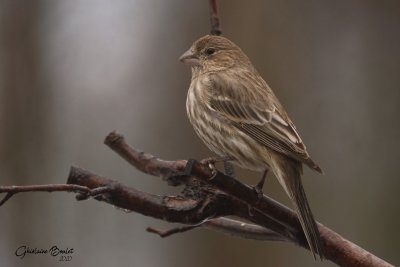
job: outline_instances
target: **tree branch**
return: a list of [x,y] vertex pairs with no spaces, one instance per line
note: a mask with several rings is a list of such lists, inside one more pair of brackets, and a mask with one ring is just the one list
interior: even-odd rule
[[[303,247],[308,248],[296,214],[288,208],[264,195],[260,200],[252,188],[220,172],[213,175],[208,167],[194,160],[165,161],[147,153],[137,151],[126,143],[122,135],[113,132],[109,134],[105,140],[105,144],[107,145],[136,168],[144,172],[152,175],[161,177],[172,185],[183,184],[187,186],[194,186],[197,182],[198,190],[204,190],[211,194],[219,195],[218,201],[223,202],[216,205],[212,215],[215,217],[227,215],[235,215],[272,230],[288,240]],[[330,260],[342,266],[391,266],[391,265],[347,240],[322,224],[318,223],[319,230],[325,246],[325,257]],[[204,200],[201,196],[197,201]],[[204,216],[200,216],[204,220]],[[226,210],[220,210],[222,208]]]

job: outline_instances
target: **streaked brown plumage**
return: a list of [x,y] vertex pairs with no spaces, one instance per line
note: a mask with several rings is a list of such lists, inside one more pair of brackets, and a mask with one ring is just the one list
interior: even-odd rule
[[192,65],[192,79],[188,93],[186,106],[189,119],[196,132],[209,148],[220,156],[233,158],[233,163],[247,169],[262,171],[271,169],[290,198],[293,202],[312,253],[323,257],[323,247],[319,233],[305,194],[301,181],[302,163],[321,173],[321,169],[310,157],[292,122],[282,106],[272,91],[253,66],[248,58],[239,47],[224,37],[207,35],[194,42],[190,49],[181,56],[180,60]]

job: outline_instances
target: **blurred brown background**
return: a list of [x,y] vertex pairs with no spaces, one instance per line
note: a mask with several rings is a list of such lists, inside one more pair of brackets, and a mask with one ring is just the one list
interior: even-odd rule
[[[176,60],[195,39],[209,32],[209,13],[207,1],[161,0],[132,0],[128,1],[88,0],[0,0],[0,184],[7,185],[65,183],[70,165],[75,164],[116,179],[130,186],[159,194],[177,192],[156,179],[137,172],[102,144],[103,138],[114,129],[122,132],[133,145],[168,159],[189,158],[202,158],[211,155],[194,133],[186,117],[185,102],[191,71]],[[400,1],[261,1],[221,0],[219,5],[224,34],[241,46],[286,107],[314,159],[324,168],[326,175],[320,176],[306,169],[304,181],[311,205],[317,219],[354,242],[394,264],[400,264],[400,213],[398,195],[400,184],[398,172],[400,126],[398,116],[400,112]],[[54,245],[74,248],[73,259],[66,266],[334,266],[328,262],[314,262],[310,253],[291,244],[243,240],[200,229],[163,239],[144,231],[148,225],[166,228],[171,225],[133,213],[126,213],[93,200],[76,203],[73,193],[32,193],[17,195],[0,209],[0,257],[2,266],[57,266],[57,259],[44,255],[29,255],[21,260],[13,254],[21,244],[44,249]],[[266,186],[268,194],[288,204],[282,190],[271,174]],[[239,172],[247,183],[254,184],[261,174]]]

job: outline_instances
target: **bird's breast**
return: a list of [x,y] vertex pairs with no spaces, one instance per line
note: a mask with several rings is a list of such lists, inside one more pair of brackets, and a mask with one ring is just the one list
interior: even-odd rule
[[226,119],[217,114],[216,111],[212,110],[207,103],[208,91],[210,86],[206,79],[202,81],[197,79],[192,81],[188,92],[186,105],[188,117],[195,131],[200,138],[207,146],[212,151],[221,156],[229,156],[235,158],[235,163],[245,168],[256,170],[264,170],[266,165],[262,155],[266,151],[258,143],[236,128]]

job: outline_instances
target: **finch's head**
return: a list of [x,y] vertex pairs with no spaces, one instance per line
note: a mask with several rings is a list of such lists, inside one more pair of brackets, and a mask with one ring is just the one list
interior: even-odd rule
[[189,50],[184,53],[179,59],[181,62],[191,64],[194,70],[205,71],[217,71],[230,68],[236,65],[246,66],[251,64],[249,60],[239,47],[225,37],[211,35],[207,35],[202,37],[194,42]]

